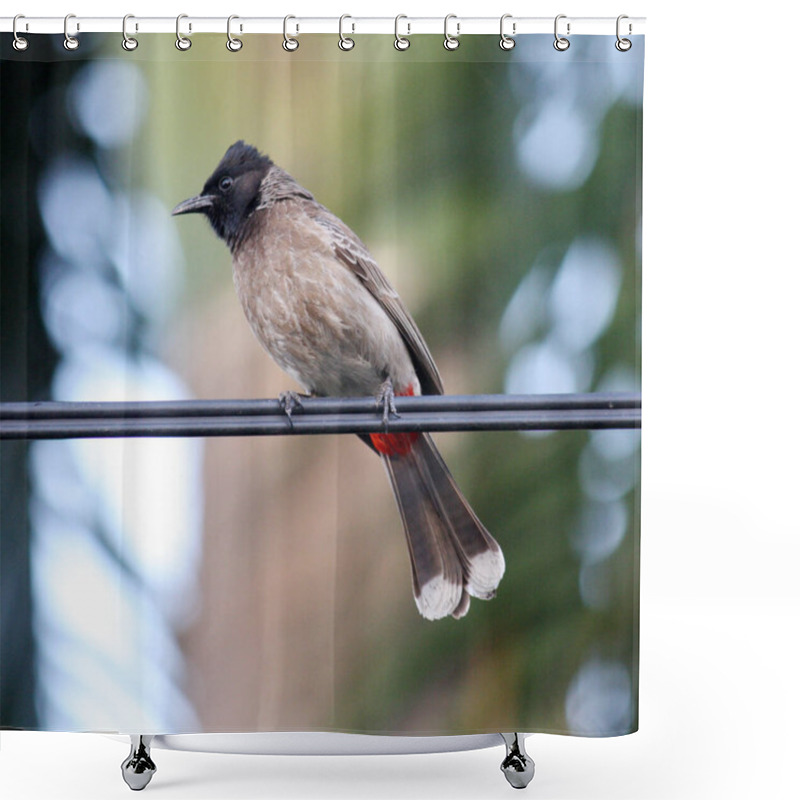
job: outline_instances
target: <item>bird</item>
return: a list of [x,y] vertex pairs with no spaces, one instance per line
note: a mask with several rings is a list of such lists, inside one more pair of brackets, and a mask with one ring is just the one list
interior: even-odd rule
[[[240,140],[229,147],[199,194],[178,204],[171,214],[202,213],[231,252],[234,286],[252,332],[271,358],[311,396],[375,396],[385,416],[396,413],[393,397],[444,393],[442,379],[423,336],[400,298],[357,235],[284,170],[256,148]],[[470,598],[493,599],[506,568],[502,550],[467,502],[428,432],[367,434],[360,437],[383,461],[399,509],[411,562],[413,592],[418,611],[424,619],[461,618],[469,611]],[[289,416],[303,400],[295,392],[280,395]]]

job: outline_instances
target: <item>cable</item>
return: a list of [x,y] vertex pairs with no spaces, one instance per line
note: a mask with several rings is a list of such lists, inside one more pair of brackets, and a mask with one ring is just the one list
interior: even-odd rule
[[79,403],[48,402],[0,403],[0,439],[36,439],[193,436],[222,436],[440,431],[550,430],[641,427],[641,396],[637,393],[595,393],[559,395],[433,395],[395,398],[398,416],[392,416],[384,426],[380,410],[373,398],[305,398],[289,419],[279,400],[220,400],[210,401]]

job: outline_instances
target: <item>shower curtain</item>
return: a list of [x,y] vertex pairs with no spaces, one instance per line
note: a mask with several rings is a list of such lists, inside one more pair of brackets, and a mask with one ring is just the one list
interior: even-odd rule
[[[20,53],[3,33],[0,75],[2,402],[253,400],[310,388],[271,358],[254,336],[231,277],[231,232],[218,220],[170,212],[189,197],[228,190],[216,166],[238,141],[266,156],[357,236],[395,289],[423,336],[447,393],[459,395],[636,392],[640,388],[641,150],[643,36],[622,53],[611,36],[576,36],[562,53],[545,35],[518,36],[513,50],[501,50],[496,36],[470,36],[449,52],[438,37],[419,36],[402,52],[385,36],[355,36],[356,47],[342,51],[335,35],[308,35],[292,53],[273,35],[249,36],[235,53],[217,36],[198,37],[181,53],[170,34],[143,35],[136,50],[124,51],[116,34],[82,34],[77,50],[65,50],[62,36],[38,36]],[[173,733],[273,731],[329,731],[415,735],[523,731],[611,737],[637,729],[638,649],[639,431],[631,429],[438,433],[432,436],[466,500],[503,551],[505,568],[494,598],[473,597],[467,614],[427,619],[415,601],[404,528],[378,452],[352,435],[63,438],[2,439],[0,727],[32,730]],[[280,241],[259,262],[264,270],[283,258]]]

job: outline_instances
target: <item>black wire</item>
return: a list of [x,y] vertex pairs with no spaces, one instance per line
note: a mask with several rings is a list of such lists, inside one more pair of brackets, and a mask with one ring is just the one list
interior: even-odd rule
[[385,426],[375,398],[305,398],[289,419],[278,399],[260,400],[241,400],[87,403],[0,403],[0,439],[35,439],[190,436],[221,436],[439,431],[538,430],[622,428],[641,428],[641,396],[637,393],[596,393],[561,395],[432,395],[395,398],[398,416],[392,416]]

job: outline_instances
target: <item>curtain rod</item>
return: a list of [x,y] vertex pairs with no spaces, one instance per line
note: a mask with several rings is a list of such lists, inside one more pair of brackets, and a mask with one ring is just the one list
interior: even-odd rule
[[0,439],[45,439],[122,437],[219,436],[447,431],[551,430],[584,429],[628,429],[641,427],[641,397],[639,393],[594,393],[563,395],[434,395],[394,398],[398,414],[384,423],[374,398],[306,398],[289,419],[278,399],[238,400],[135,402],[28,402],[0,404]]
[[[236,17],[231,29],[236,35],[259,34],[284,34],[285,19],[289,19],[289,31],[292,35],[342,32],[347,35],[370,34],[395,34],[397,25],[402,36],[421,34],[443,34],[446,20],[442,17],[401,16],[398,21],[395,17],[359,17],[346,15],[341,24],[339,17]],[[614,35],[617,31],[617,17],[574,17],[559,15],[559,32],[563,35]],[[461,17],[450,15],[446,27],[453,35],[500,34],[500,17]],[[122,17],[94,17],[68,15],[69,34],[122,32]],[[516,17],[506,14],[502,27],[508,36],[539,33],[553,34],[555,17]],[[65,17],[19,16],[16,29],[18,34],[64,34]],[[177,17],[143,17],[129,16],[126,25],[127,34],[176,33]],[[181,15],[180,27],[183,35],[202,33],[227,34],[229,17],[207,17]],[[624,36],[644,34],[645,17],[629,17],[624,19],[622,30]],[[13,32],[14,16],[2,16],[0,20],[0,32]]]

